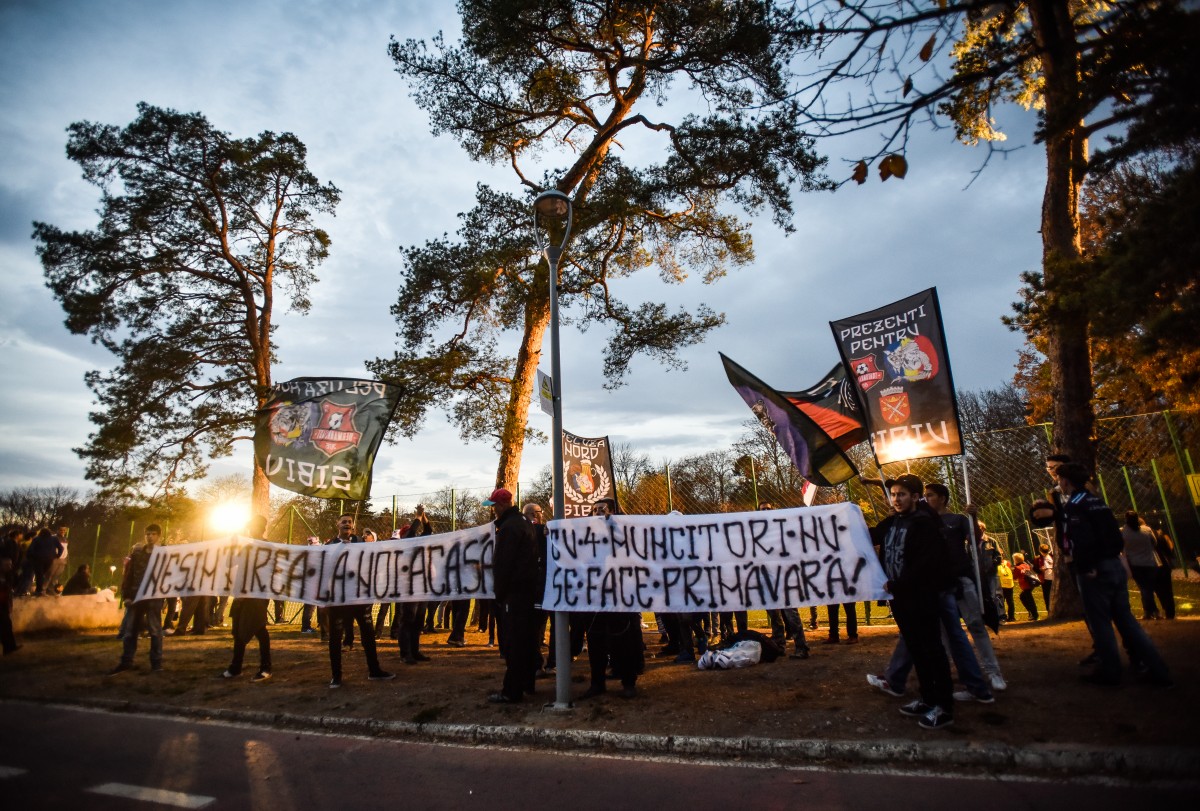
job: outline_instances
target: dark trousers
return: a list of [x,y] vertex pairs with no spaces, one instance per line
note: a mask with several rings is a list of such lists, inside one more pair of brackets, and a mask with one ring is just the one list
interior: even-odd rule
[[949,660],[941,639],[941,623],[939,611],[939,594],[924,594],[896,596],[891,603],[894,618],[911,656],[918,676],[921,699],[926,705],[939,707],[952,716],[954,710],[952,697],[953,689]]
[[12,601],[11,597],[0,598],[0,645],[5,653],[10,653],[16,650],[18,646],[15,637],[11,620],[11,615]]
[[1015,621],[1014,591],[1012,587],[1005,588],[1001,587],[1004,603],[1006,610],[1006,617],[1007,621],[1011,622]]
[[1035,601],[1033,589],[1021,589],[1019,597],[1022,604],[1033,620],[1039,619],[1039,613]]
[[735,623],[737,632],[748,630],[748,612],[744,611],[739,611],[735,612],[720,612],[720,632],[722,639],[733,635]]
[[839,608],[846,616],[846,635],[848,639],[857,639],[857,619],[855,602],[846,604],[836,604],[827,606],[828,628],[828,638],[835,641],[839,640]]
[[201,634],[205,633],[208,625],[210,602],[214,599],[210,597],[191,596],[182,598],[182,606],[176,627],[176,633],[180,634],[185,633],[189,624],[193,625],[192,633]]
[[1089,631],[1092,635],[1096,653],[1099,658],[1096,674],[1115,681],[1121,677],[1121,662],[1113,627],[1115,626],[1133,663],[1144,665],[1155,678],[1164,680],[1168,678],[1167,666],[1151,640],[1133,615],[1129,604],[1127,578],[1123,565],[1117,558],[1107,558],[1096,563],[1094,576],[1078,575],[1077,580]]
[[1170,566],[1165,565],[1156,568],[1154,589],[1164,615],[1167,619],[1174,619],[1176,614],[1173,593],[1172,570]]
[[644,650],[641,631],[640,615],[635,613],[612,613],[598,612],[591,615],[587,625],[586,633],[590,672],[591,686],[604,689],[606,673],[610,657],[614,674],[625,687],[633,687],[644,668]]
[[465,641],[465,634],[470,608],[470,599],[450,601],[448,608],[450,616],[450,632],[449,639],[455,641]]
[[498,618],[503,642],[503,653],[506,665],[501,692],[513,701],[521,701],[526,692],[533,694],[535,675],[540,663],[540,646],[537,640],[537,612],[531,600],[513,600],[501,604],[501,612]]
[[420,651],[420,640],[425,613],[425,604],[421,602],[408,602],[398,604],[397,614],[399,618],[397,634],[401,655],[406,663],[414,663]]
[[673,618],[677,625],[679,655],[683,657],[706,653],[708,635],[704,628],[702,619],[704,615],[693,613],[679,613],[673,615],[669,615],[669,619]]
[[259,645],[260,671],[266,673],[271,671],[270,637],[267,627],[268,601],[252,598],[239,598],[234,601],[230,613],[234,646],[229,671],[236,675],[241,672],[247,645],[251,639],[257,639]]
[[368,606],[354,605],[352,606],[336,606],[328,608],[328,617],[330,626],[328,635],[329,655],[333,680],[340,681],[342,676],[342,639],[345,627],[358,623],[362,645],[370,675],[375,675],[381,672]]

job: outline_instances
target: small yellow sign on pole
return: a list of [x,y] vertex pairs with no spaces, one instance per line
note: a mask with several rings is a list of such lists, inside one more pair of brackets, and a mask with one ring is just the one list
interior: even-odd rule
[[1200,474],[1187,474],[1187,481],[1193,505],[1200,506]]

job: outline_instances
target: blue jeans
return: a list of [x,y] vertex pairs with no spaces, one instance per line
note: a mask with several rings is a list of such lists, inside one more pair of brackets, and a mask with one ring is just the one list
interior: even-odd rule
[[[968,691],[977,696],[991,695],[990,683],[985,680],[978,661],[967,637],[961,626],[957,599],[953,590],[940,593],[938,600],[938,612],[942,627],[942,643],[949,651],[959,678]],[[913,659],[903,636],[900,636],[884,674],[894,691],[903,692],[913,665]]]
[[150,660],[152,668],[161,666],[163,657],[163,633],[161,621],[163,603],[161,599],[143,601],[126,607],[126,622],[121,623],[124,632],[121,664],[132,665],[137,648],[139,635],[144,627],[150,635]]
[[1092,636],[1099,662],[1095,675],[1116,681],[1121,677],[1122,666],[1113,628],[1114,624],[1131,659],[1147,668],[1151,676],[1159,680],[1169,679],[1168,668],[1151,640],[1133,615],[1129,603],[1126,571],[1118,558],[1108,558],[1096,564],[1094,577],[1077,572],[1077,581],[1082,600],[1088,628]]

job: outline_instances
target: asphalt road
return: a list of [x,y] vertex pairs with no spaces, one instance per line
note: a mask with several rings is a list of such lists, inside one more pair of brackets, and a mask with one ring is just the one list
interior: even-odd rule
[[1194,788],[1115,784],[1103,780],[1062,782],[845,770],[832,771],[512,750],[499,748],[421,744],[351,736],[319,734],[13,702],[0,702],[0,794],[7,809],[88,809],[187,808],[321,811],[325,809],[516,809],[520,811],[670,809],[948,809],[977,811],[1075,807],[1096,811],[1108,808],[1181,808],[1194,803]]

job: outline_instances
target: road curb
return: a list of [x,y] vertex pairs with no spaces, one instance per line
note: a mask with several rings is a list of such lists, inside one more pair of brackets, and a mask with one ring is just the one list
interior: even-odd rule
[[561,752],[565,751],[622,754],[634,753],[691,760],[723,760],[747,763],[818,766],[831,768],[864,767],[917,770],[988,772],[993,774],[1069,778],[1102,778],[1140,781],[1169,779],[1195,783],[1200,772],[1200,747],[1149,746],[1102,748],[1070,743],[1033,743],[1022,747],[980,742],[893,740],[860,741],[819,739],[730,738],[474,724],[423,723],[257,711],[201,708],[96,699],[66,702],[59,700],[43,702],[110,711],[227,722],[293,730],[387,737],[415,742],[502,746]]

